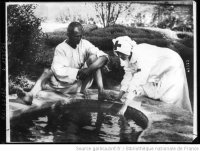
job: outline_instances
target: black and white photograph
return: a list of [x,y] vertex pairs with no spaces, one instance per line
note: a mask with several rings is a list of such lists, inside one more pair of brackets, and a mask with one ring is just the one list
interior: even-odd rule
[[191,0],[171,1],[126,1],[62,2],[6,2],[6,112],[6,143],[39,143],[86,144],[90,143],[97,144],[121,144],[126,143],[130,144],[145,143],[192,143],[197,136],[197,82],[196,29],[196,3]]

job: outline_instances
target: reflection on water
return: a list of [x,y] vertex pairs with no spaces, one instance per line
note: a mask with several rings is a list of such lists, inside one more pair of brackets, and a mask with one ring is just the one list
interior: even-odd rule
[[84,109],[69,109],[62,113],[52,115],[48,114],[36,118],[31,120],[23,118],[19,120],[17,124],[11,126],[11,141],[14,142],[78,142],[109,142],[136,142],[139,135],[143,129],[139,126],[132,120],[128,120],[123,116],[111,115],[113,114],[100,111],[91,111]]

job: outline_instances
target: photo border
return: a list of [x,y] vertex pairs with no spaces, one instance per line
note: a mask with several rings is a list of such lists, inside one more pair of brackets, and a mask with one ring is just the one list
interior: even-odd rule
[[[8,55],[6,49],[7,51],[7,43],[6,45],[7,40],[7,36],[5,36],[5,40],[3,42],[1,38],[1,47],[2,45],[1,53],[1,81],[6,81],[1,83],[1,92],[3,95],[1,94],[1,100],[5,98],[6,98],[6,110],[3,108],[5,107],[4,103],[1,103],[1,123],[4,123],[5,113],[9,109],[8,100],[8,65],[8,61],[7,57]],[[197,47],[197,4],[194,4],[194,3],[198,3],[194,1],[193,0],[193,8],[195,6],[196,9],[193,9],[194,17],[194,27],[194,68],[194,105],[194,117],[193,124],[197,126],[195,128],[193,125],[193,129],[195,135],[196,134],[198,136],[199,129],[198,131],[198,112],[197,91],[197,85],[198,81],[197,70]],[[9,128],[9,120],[6,120],[6,130],[7,136],[11,133],[7,131]],[[199,142],[198,137],[191,143],[184,142],[184,144],[193,144],[193,142],[199,144]],[[163,144],[161,143],[170,144],[180,144],[176,142],[169,142],[171,143],[163,142],[156,143],[157,144]],[[18,144],[16,143],[9,142],[9,139],[6,137],[5,145],[6,144]],[[152,143],[153,142],[142,143],[138,142],[137,144],[155,144],[154,142]],[[1,130],[1,136],[4,132],[3,131],[4,127],[2,125],[0,126]],[[93,1],[72,1],[75,2],[95,2]],[[107,144],[125,144],[123,143],[104,143]],[[4,35],[6,35],[7,31],[7,27],[6,29],[5,27],[6,33],[0,33]],[[9,117],[9,113],[7,112],[6,113],[6,117]],[[3,14],[5,13],[6,9],[5,7],[5,10],[3,9],[0,10],[3,11],[5,12]],[[5,86],[5,91],[2,90],[2,86],[4,88]],[[6,61],[5,63],[4,56],[6,56]],[[44,144],[53,144],[51,143],[41,143]],[[67,144],[65,143],[55,143],[58,144]],[[33,1],[24,1],[28,3]],[[6,21],[7,23],[6,15],[4,16]],[[61,2],[65,2],[63,1],[58,1],[58,3]],[[6,68],[6,72],[4,69],[5,69],[4,66],[4,64]],[[67,2],[73,2],[71,1],[64,1]],[[71,143],[74,144],[80,144],[78,143]],[[53,1],[49,1],[46,3],[51,2]],[[23,3],[25,2],[21,1],[19,1]],[[3,142],[4,144],[4,141],[1,141],[1,143]],[[38,144],[42,144],[40,143],[35,143]],[[35,3],[39,3],[41,2],[37,2]],[[2,4],[1,2],[1,6],[2,8]],[[3,3],[6,4],[6,3],[7,2]],[[23,143],[18,143],[21,144]],[[6,91],[6,95],[5,93]]]

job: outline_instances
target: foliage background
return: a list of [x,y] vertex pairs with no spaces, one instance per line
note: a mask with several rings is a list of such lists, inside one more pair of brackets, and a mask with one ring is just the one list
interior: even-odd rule
[[35,17],[33,11],[36,7],[36,5],[35,5],[29,4],[31,5],[9,5],[7,9],[7,16],[8,22],[7,20],[8,36],[8,56],[12,59],[8,59],[9,63],[9,73],[11,74],[15,74],[17,69],[21,70],[22,67],[24,67],[24,64],[30,64],[34,63],[35,59],[35,54],[38,52],[42,51],[44,32],[43,34],[40,28],[39,28],[41,24],[41,19]]

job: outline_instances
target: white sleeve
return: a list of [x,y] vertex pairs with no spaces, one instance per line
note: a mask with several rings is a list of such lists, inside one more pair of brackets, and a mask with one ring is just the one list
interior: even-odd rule
[[121,90],[130,92],[134,92],[134,90],[136,94],[139,94],[142,90],[142,89],[141,85],[145,84],[146,80],[146,77],[144,71],[141,70],[143,69],[138,68],[138,65],[136,64],[131,64],[133,65],[129,68],[124,68],[125,72],[124,78],[123,79],[121,83]]
[[130,69],[126,67],[124,67],[125,75],[124,73],[123,80],[121,82],[121,89],[119,90],[126,92],[127,91],[129,87],[129,83],[131,82],[132,78],[132,73]]
[[59,47],[57,47],[54,54],[53,62],[51,66],[51,68],[53,72],[57,79],[63,82],[71,83],[71,84],[75,82],[76,81],[76,77],[79,69],[74,68],[70,67],[71,58],[70,56],[66,56],[63,50],[58,48]]
[[144,73],[140,71],[135,73],[134,73],[133,77],[130,82],[130,87],[129,85],[128,91],[134,92],[134,90],[136,94],[139,94],[142,90],[141,84],[142,85],[146,84],[145,83],[145,79],[143,75]]

